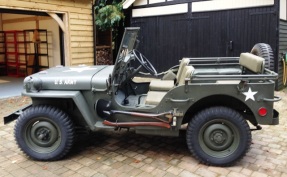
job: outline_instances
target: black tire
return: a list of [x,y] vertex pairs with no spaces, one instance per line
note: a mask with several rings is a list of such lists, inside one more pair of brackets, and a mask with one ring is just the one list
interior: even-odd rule
[[236,111],[232,109],[225,107],[212,107],[201,111],[193,117],[188,126],[186,134],[187,145],[190,151],[196,159],[197,158],[200,162],[208,165],[223,166],[228,166],[232,165],[239,160],[246,154],[250,147],[251,141],[251,134],[250,129],[247,123],[240,114]]
[[252,48],[251,53],[253,54],[261,57],[265,59],[265,68],[269,69],[270,70],[274,71],[274,56],[271,46],[268,44],[262,43],[258,43]]
[[67,114],[61,110],[57,108],[51,106],[43,105],[34,106],[26,110],[18,119],[15,126],[14,133],[16,141],[21,150],[27,155],[32,158],[36,160],[48,161],[57,160],[61,158],[67,154],[71,148],[73,144],[74,140],[74,132],[73,123]]

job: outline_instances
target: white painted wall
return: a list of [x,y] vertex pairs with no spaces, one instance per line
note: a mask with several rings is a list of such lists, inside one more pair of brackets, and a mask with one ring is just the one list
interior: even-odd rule
[[149,4],[151,4],[162,3],[166,1],[164,0],[149,0]]
[[225,10],[236,9],[245,8],[256,7],[269,6],[274,5],[274,0],[212,0],[208,1],[204,1],[194,2],[192,4],[192,12],[201,12],[212,11]]
[[134,0],[136,1],[132,4],[135,6],[147,5],[148,3],[148,1],[146,0]]
[[[210,0],[208,1],[204,1],[192,2],[191,11],[192,12],[200,12],[215,11],[224,10],[237,9],[255,7],[270,6],[274,5],[274,0]],[[132,17],[142,17],[155,16],[166,15],[186,13],[187,12],[186,10],[187,4],[178,4],[174,5],[171,5],[155,7],[144,8],[134,9],[132,11]],[[134,6],[140,6],[149,4],[153,4],[165,2],[165,0],[126,0],[125,2],[127,7],[133,3]],[[286,0],[280,0],[280,2],[283,1],[281,6],[282,10],[280,8],[280,15],[285,13],[286,15]],[[168,0],[171,1],[173,0]]]
[[132,11],[132,17],[141,17],[158,16],[167,15],[178,14],[187,13],[188,11],[188,4],[186,3],[184,4],[169,5],[165,6],[153,7],[148,8],[134,9]]
[[287,15],[286,11],[287,5],[286,0],[280,0],[280,19],[285,20],[287,20]]
[[[51,20],[40,20],[39,23],[39,28],[42,29],[46,29],[48,32],[48,45],[49,63],[49,67],[60,65],[60,46],[59,31],[59,27],[55,20],[54,21],[51,17]],[[36,28],[36,24],[35,20],[30,22],[26,22],[8,23],[3,25],[3,29],[4,31],[13,30],[21,30],[34,29]],[[13,19],[29,17],[34,17],[31,15],[11,14],[2,14],[2,20]]]

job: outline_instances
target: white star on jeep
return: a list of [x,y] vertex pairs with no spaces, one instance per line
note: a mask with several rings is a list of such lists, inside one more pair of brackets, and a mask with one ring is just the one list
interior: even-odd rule
[[84,67],[81,67],[77,68],[70,68],[70,70],[62,71],[65,72],[76,72],[81,73],[83,71],[92,70],[96,70],[97,68]]
[[245,101],[249,100],[247,99],[253,99],[251,100],[255,101],[254,96],[257,92],[258,91],[252,92],[251,88],[249,88],[248,92],[243,92],[243,93],[246,97]]

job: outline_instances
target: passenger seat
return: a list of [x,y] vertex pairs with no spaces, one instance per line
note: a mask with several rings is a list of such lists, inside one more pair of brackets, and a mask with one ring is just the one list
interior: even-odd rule
[[174,87],[176,85],[178,85],[179,81],[182,76],[183,72],[185,66],[188,66],[190,60],[187,58],[183,58],[180,63],[178,71],[174,82],[174,80],[152,80],[150,84],[149,89],[152,91],[167,91]]

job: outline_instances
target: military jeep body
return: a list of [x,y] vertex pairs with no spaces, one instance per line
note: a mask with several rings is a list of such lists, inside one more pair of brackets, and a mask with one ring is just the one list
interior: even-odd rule
[[[100,129],[114,129],[127,128],[134,129],[136,133],[152,135],[169,136],[178,136],[181,129],[186,125],[186,139],[189,150],[200,162],[211,165],[228,166],[233,164],[244,156],[251,144],[251,129],[257,130],[261,129],[260,124],[267,125],[275,125],[279,123],[279,113],[273,109],[273,102],[281,100],[274,95],[274,82],[277,78],[277,74],[266,68],[266,63],[271,61],[249,53],[243,53],[237,58],[182,58],[178,65],[169,70],[161,77],[145,56],[135,49],[138,43],[137,36],[140,28],[126,28],[117,58],[114,66],[95,66],[55,67],[26,77],[24,81],[24,88],[22,95],[31,97],[32,104],[4,118],[5,124],[16,119],[15,132],[16,142],[24,153],[36,160],[58,160],[67,154],[73,145],[76,133],[75,129],[80,127],[94,132]],[[136,79],[143,68],[149,72],[152,76],[156,76],[149,81]]]

